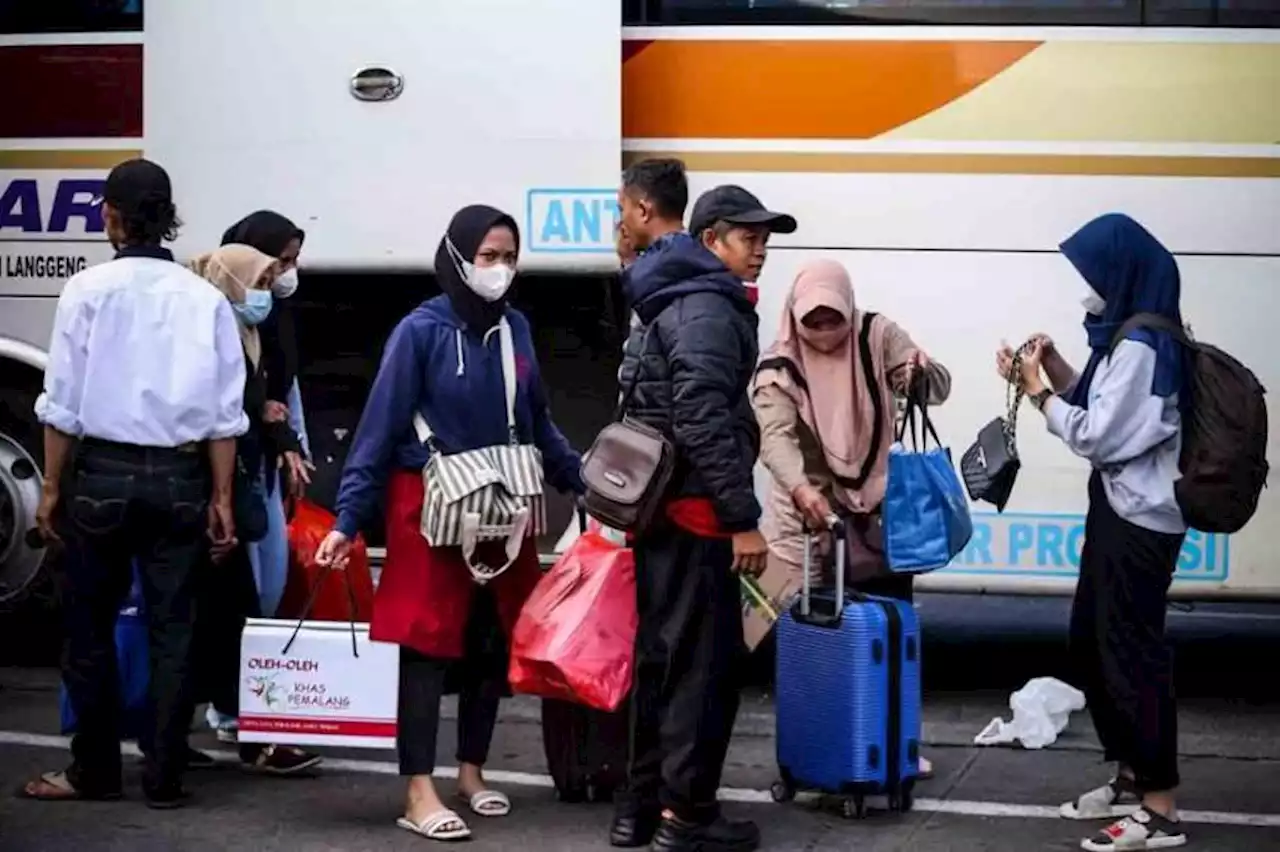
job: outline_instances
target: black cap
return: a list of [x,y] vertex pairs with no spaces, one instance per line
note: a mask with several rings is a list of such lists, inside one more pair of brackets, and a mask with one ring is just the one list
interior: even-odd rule
[[757,197],[742,187],[734,185],[722,185],[703,193],[695,203],[690,219],[689,232],[696,236],[719,221],[740,225],[767,225],[772,233],[791,234],[798,228],[795,218],[789,215],[768,210]]
[[106,179],[101,200],[120,210],[133,211],[143,208],[172,202],[172,188],[170,178],[162,167],[151,161],[141,158],[124,161],[113,168]]

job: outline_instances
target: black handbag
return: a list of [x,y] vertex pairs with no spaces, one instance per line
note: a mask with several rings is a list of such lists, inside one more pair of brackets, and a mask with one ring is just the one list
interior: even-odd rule
[[236,538],[242,542],[256,542],[265,538],[268,532],[269,524],[265,500],[252,475],[247,469],[241,457],[237,453],[232,492],[232,507]]
[[1016,445],[1016,429],[1018,412],[1025,393],[1018,379],[1022,350],[1015,353],[1006,395],[1007,413],[1005,417],[997,417],[982,428],[973,444],[961,457],[960,472],[970,498],[975,501],[983,501],[994,505],[998,512],[1003,512],[1011,496],[1021,464]]

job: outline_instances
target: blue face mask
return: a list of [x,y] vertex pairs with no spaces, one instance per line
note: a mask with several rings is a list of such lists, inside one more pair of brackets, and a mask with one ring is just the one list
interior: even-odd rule
[[246,292],[245,301],[241,303],[232,303],[233,308],[244,323],[249,326],[256,326],[265,320],[271,312],[273,304],[273,298],[270,290],[260,289],[253,289]]

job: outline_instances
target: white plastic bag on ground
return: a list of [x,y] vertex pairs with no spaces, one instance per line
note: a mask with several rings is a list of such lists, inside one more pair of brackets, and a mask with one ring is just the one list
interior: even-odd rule
[[1013,717],[1009,722],[997,716],[974,739],[976,745],[995,745],[1019,742],[1027,749],[1041,749],[1055,742],[1058,736],[1067,726],[1072,712],[1083,710],[1086,705],[1084,693],[1069,685],[1052,677],[1034,678],[1011,695],[1010,701]]

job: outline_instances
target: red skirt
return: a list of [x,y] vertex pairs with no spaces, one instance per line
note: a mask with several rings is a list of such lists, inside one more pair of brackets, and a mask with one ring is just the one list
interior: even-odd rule
[[[457,547],[430,547],[419,530],[425,490],[421,473],[396,470],[389,478],[386,497],[386,559],[374,600],[370,637],[374,640],[405,646],[431,657],[456,658],[463,657],[465,629],[473,595],[478,588]],[[535,538],[528,538],[514,564],[487,585],[493,593],[501,622],[508,640],[523,605],[541,576]],[[477,550],[477,557],[498,557],[503,551],[501,543],[483,543]]]

